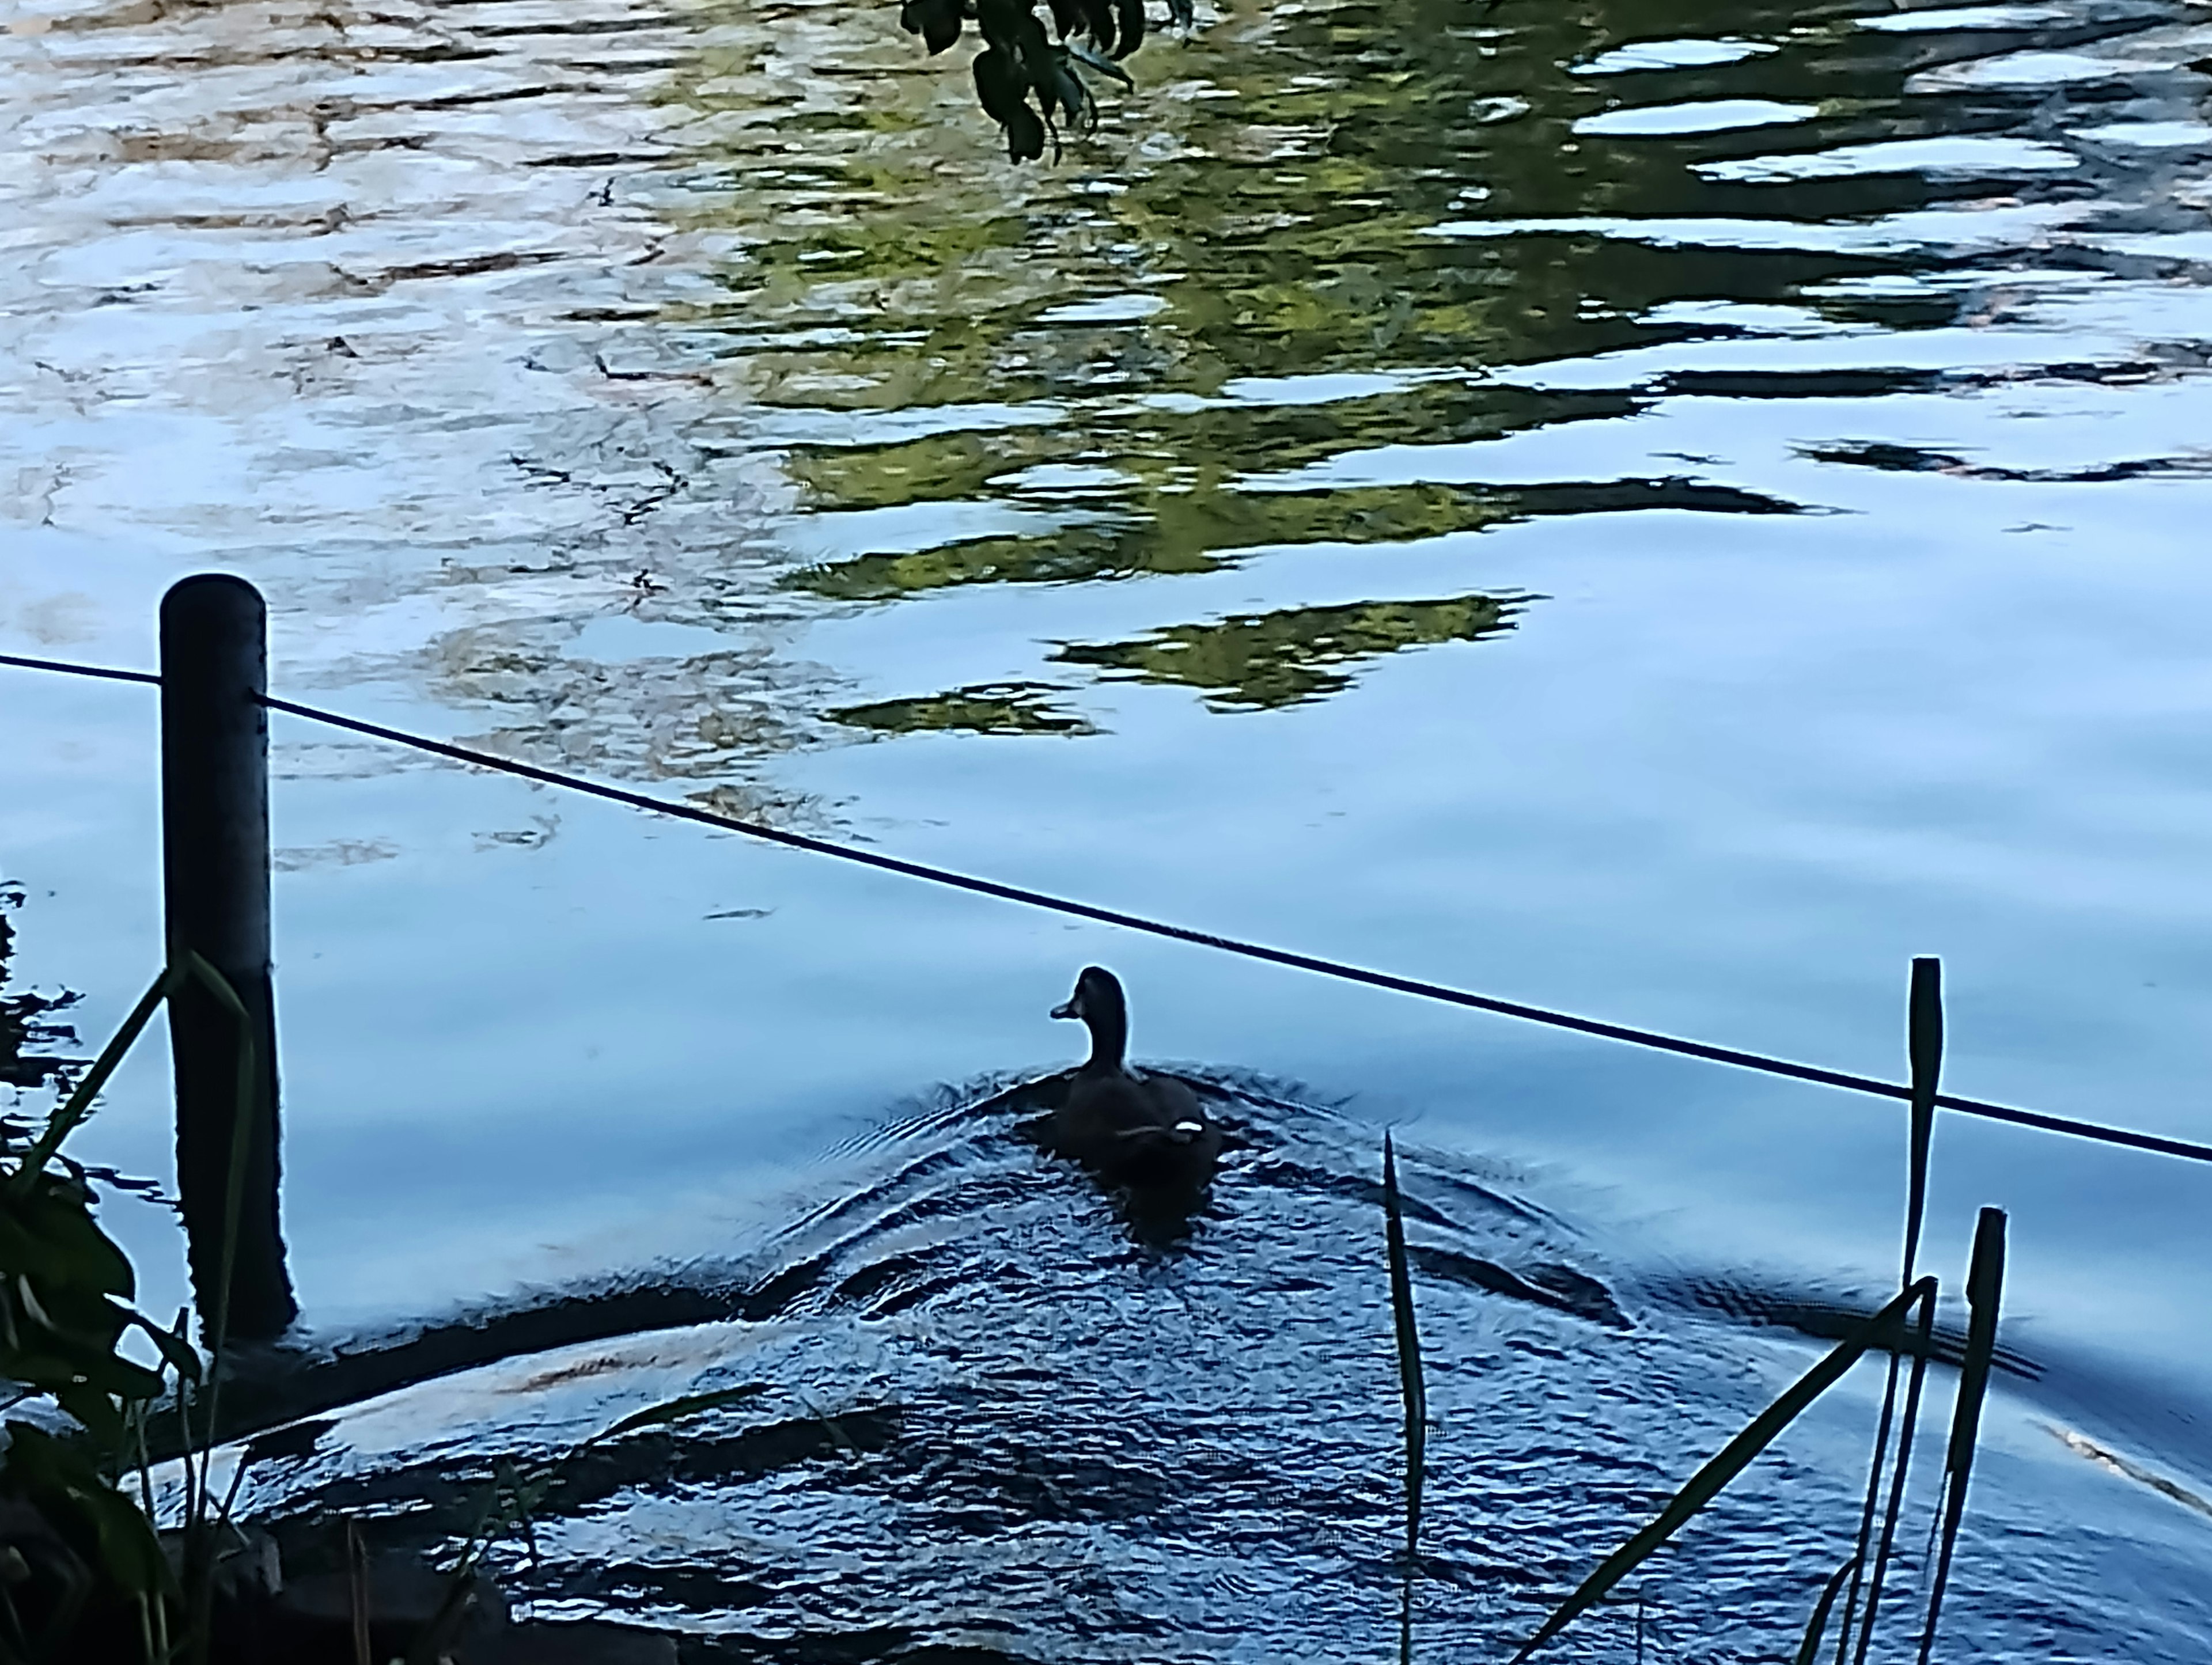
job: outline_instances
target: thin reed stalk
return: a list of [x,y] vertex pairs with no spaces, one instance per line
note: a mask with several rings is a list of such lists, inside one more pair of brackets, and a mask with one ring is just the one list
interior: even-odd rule
[[1665,1544],[1822,1394],[1841,1379],[1865,1352],[1878,1346],[1894,1346],[1904,1316],[1916,1302],[1934,1297],[1934,1279],[1923,1279],[1908,1287],[1856,1328],[1749,1424],[1688,1480],[1655,1519],[1607,1557],[1513,1656],[1517,1665],[1576,1618],[1601,1600],[1619,1582]]
[[1814,1665],[1831,1613],[1845,1582],[1856,1570],[1858,1559],[1856,1556],[1842,1565],[1826,1581],[1809,1617],[1801,1645],[1795,1656],[1794,1665]]
[[1918,1650],[1919,1665],[1928,1665],[1949,1577],[1977,1443],[1980,1417],[1994,1357],[2005,1261],[2007,1217],[2002,1210],[1984,1206],[1978,1217],[1966,1287],[1969,1316],[1967,1343],[1960,1371],[1946,1464],[1946,1492],[1940,1548],[1931,1587],[1927,1619]]
[[1390,1287],[1400,1379],[1405,1413],[1404,1435],[1406,1520],[1405,1558],[1409,1576],[1417,1561],[1425,1455],[1426,1413],[1425,1387],[1413,1306],[1408,1258],[1392,1139],[1386,1131],[1383,1155],[1383,1197]]
[[[1907,1190],[1900,1289],[1913,1284],[1919,1243],[1923,1231],[1934,1119],[1944,1041],[1940,958],[1919,956],[1911,962],[1908,994],[1908,1059],[1911,1078]],[[1843,1619],[1838,1630],[1834,1659],[1842,1665],[1851,1644],[1892,1438],[1899,1374],[1899,1358],[1893,1352],[1889,1358]],[[1899,1472],[1893,1487],[1893,1498],[1901,1488],[1910,1447],[1911,1414],[1899,1438]],[[1877,1554],[1871,1565],[1878,1581],[1883,1556]],[[1856,1659],[1864,1659],[1863,1632]]]
[[70,1133],[88,1115],[94,1103],[139,1035],[179,981],[174,970],[165,970],[151,985],[65,1101],[52,1112],[40,1136],[10,1176],[3,1194],[9,1200],[20,1200],[34,1185]]
[[1921,1306],[1904,1417],[1899,1434],[1898,1455],[1874,1565],[1857,1633],[1853,1665],[1865,1665],[1901,1513],[1932,1342],[1936,1299],[1933,1288]]
[[1875,1539],[1875,1528],[1895,1413],[1899,1369],[1899,1358],[1893,1351],[1887,1358],[1884,1393],[1876,1429],[1854,1554],[1846,1565],[1850,1576],[1850,1587],[1838,1633],[1834,1665],[1844,1665],[1858,1615],[1865,1572]]

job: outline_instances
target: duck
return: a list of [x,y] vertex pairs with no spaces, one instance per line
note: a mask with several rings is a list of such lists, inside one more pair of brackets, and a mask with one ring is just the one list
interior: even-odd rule
[[1070,999],[1051,1011],[1052,1018],[1080,1020],[1091,1034],[1091,1056],[1066,1079],[1066,1092],[1050,1117],[1049,1137],[1054,1146],[1111,1182],[1152,1188],[1196,1188],[1210,1180],[1223,1140],[1188,1083],[1170,1075],[1142,1073],[1127,1065],[1127,1005],[1121,982],[1111,971],[1094,964],[1081,970]]

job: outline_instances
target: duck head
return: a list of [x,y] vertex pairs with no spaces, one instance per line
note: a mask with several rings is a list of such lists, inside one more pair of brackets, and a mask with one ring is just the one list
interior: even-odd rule
[[1080,1019],[1091,1032],[1092,1054],[1085,1067],[1093,1070],[1114,1070],[1121,1068],[1127,1042],[1127,1023],[1126,1000],[1120,981],[1110,971],[1095,965],[1083,969],[1069,999],[1050,1012],[1054,1019]]

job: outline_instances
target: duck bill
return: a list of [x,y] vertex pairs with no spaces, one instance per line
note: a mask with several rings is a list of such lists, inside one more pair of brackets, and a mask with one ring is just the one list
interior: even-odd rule
[[1054,1019],[1068,1019],[1078,1018],[1080,1015],[1075,999],[1072,998],[1052,1009],[1048,1016]]

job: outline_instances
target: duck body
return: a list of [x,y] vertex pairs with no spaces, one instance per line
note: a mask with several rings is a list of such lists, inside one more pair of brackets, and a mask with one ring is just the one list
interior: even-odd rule
[[1071,999],[1053,1012],[1052,1017],[1084,1021],[1091,1038],[1091,1055],[1067,1079],[1064,1095],[1052,1114],[1048,1136],[1054,1147],[1110,1182],[1151,1188],[1196,1189],[1210,1179],[1222,1147],[1222,1136],[1188,1083],[1176,1077],[1137,1072],[1126,1063],[1127,1023],[1126,997],[1113,973],[1095,966],[1084,969]]

